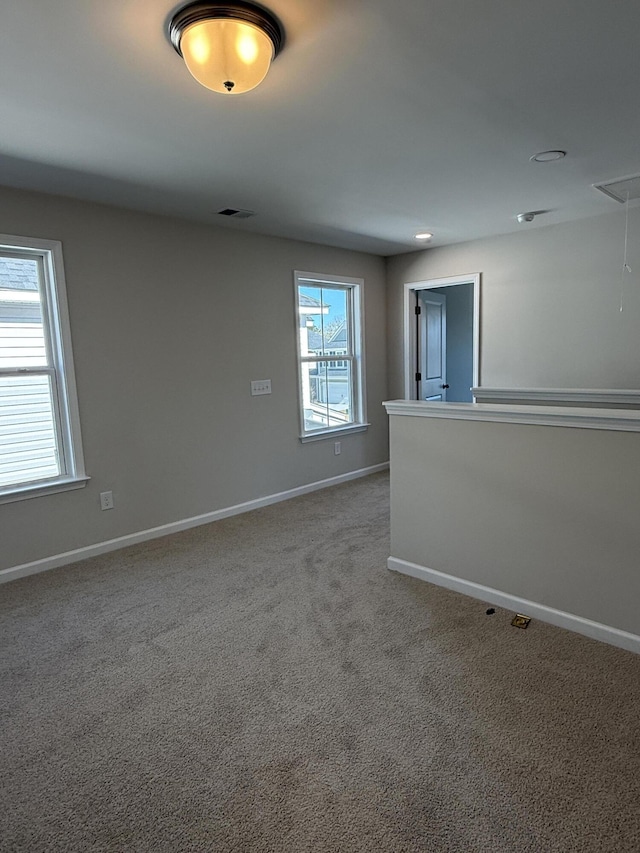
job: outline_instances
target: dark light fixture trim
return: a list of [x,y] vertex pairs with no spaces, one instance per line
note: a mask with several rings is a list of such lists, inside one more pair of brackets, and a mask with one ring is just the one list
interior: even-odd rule
[[273,44],[273,59],[279,54],[284,44],[284,31],[278,20],[267,10],[255,4],[238,0],[232,3],[200,2],[192,3],[177,11],[171,20],[169,26],[169,37],[173,46],[179,55],[183,56],[180,44],[182,36],[186,29],[193,24],[212,19],[230,19],[254,25],[265,32]]

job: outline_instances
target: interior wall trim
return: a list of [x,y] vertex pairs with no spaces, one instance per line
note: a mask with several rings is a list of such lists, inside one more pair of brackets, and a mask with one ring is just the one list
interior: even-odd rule
[[429,582],[497,606],[523,614],[539,620],[583,635],[635,653],[640,654],[640,636],[535,602],[520,598],[516,596],[398,558],[389,557],[387,565],[390,570]]
[[398,400],[383,403],[389,415],[491,422],[623,431],[640,432],[640,410],[566,406],[522,405],[515,403],[450,403]]
[[143,542],[247,512],[366,476],[389,469],[389,461],[379,464],[356,470],[235,505],[123,536],[13,567],[0,570],[0,584],[66,565]]
[[478,403],[497,401],[514,402],[520,400],[526,401],[579,406],[579,405],[626,406],[640,406],[640,390],[624,389],[561,389],[539,388],[507,388],[473,387],[471,391]]

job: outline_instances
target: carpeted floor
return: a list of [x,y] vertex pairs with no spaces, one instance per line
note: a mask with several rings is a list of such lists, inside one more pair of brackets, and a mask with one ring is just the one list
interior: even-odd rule
[[1,619],[0,850],[5,851],[175,851],[390,852],[629,853],[640,850],[640,657],[534,621],[526,632],[510,626],[507,611],[486,615],[488,605],[388,571],[388,480],[384,473],[0,587]]

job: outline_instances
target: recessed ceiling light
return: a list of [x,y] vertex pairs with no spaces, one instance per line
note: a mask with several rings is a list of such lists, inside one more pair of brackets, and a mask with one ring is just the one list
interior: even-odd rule
[[533,155],[530,159],[531,162],[550,162],[560,160],[566,156],[567,152],[562,150],[548,150]]
[[422,232],[419,232],[414,235],[415,239],[424,241],[429,240],[433,237],[433,233],[426,231]]

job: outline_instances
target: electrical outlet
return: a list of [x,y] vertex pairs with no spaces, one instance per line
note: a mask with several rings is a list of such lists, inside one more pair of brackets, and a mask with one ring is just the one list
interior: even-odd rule
[[106,491],[101,493],[100,494],[100,502],[102,511],[109,510],[114,508],[113,491]]
[[271,394],[271,379],[266,379],[264,380],[255,380],[251,381],[251,396],[264,395]]
[[334,454],[336,455],[340,455],[341,453],[341,442],[337,440],[334,444]]

